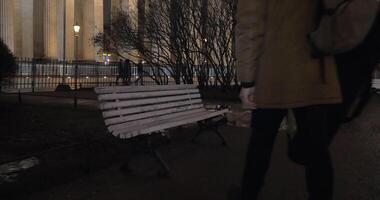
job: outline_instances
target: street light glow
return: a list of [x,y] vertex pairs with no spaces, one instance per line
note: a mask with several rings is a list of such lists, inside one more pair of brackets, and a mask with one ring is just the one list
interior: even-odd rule
[[73,26],[74,29],[74,31],[77,35],[80,31],[80,27],[81,28],[79,24],[77,23]]

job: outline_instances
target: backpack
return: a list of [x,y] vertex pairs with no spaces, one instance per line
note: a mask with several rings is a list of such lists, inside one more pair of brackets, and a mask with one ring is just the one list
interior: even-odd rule
[[309,43],[312,49],[311,56],[320,60],[321,66],[321,77],[322,81],[326,81],[324,71],[325,65],[324,56],[334,56],[338,67],[338,74],[342,92],[343,102],[339,110],[340,118],[344,121],[350,121],[360,115],[365,106],[368,102],[371,94],[372,78],[373,71],[380,60],[380,20],[378,16],[379,8],[379,0],[318,0],[319,6],[319,14],[316,19],[317,26],[315,31],[311,32],[307,37]]
[[[359,116],[369,101],[371,95],[372,75],[376,66],[380,61],[380,17],[378,13],[378,4],[375,6],[376,10],[364,25],[360,35],[354,35],[350,38],[343,40],[344,36],[338,37],[345,34],[338,32],[350,28],[337,23],[345,20],[339,19],[338,13],[348,12],[348,8],[352,9],[352,4],[346,4],[360,1],[365,2],[370,0],[342,0],[333,10],[327,11],[321,8],[318,28],[308,36],[308,40],[313,50],[311,56],[320,60],[322,72],[321,77],[325,81],[323,70],[324,66],[324,56],[331,55],[335,57],[342,94],[343,102],[339,105],[330,107],[328,113],[329,128],[331,133],[329,140],[331,142],[341,123],[349,122]],[[288,122],[288,130],[287,135],[288,139],[288,157],[294,162],[302,165],[306,165],[309,157],[307,145],[309,141],[296,133],[297,129],[290,111],[287,118]],[[323,31],[324,26],[329,26],[328,30]],[[317,34],[326,34],[322,37]],[[319,0],[323,6],[323,2]]]
[[341,87],[343,102],[341,110],[343,120],[347,122],[359,116],[370,99],[372,92],[372,85],[373,73],[376,67],[380,62],[380,14],[376,19],[373,25],[363,41],[356,47],[346,52],[334,55],[336,61],[339,79]]
[[308,41],[312,47],[315,55],[334,55],[350,51],[362,43],[374,22],[378,11],[379,0],[320,0],[322,5],[321,14],[318,25],[315,31],[314,31],[308,35]]

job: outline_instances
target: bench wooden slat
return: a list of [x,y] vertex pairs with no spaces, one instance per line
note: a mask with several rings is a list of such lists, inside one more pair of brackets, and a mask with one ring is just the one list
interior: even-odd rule
[[380,79],[373,79],[372,86],[372,87],[376,89],[380,89]]
[[190,94],[188,95],[182,95],[167,97],[154,98],[142,99],[126,101],[114,102],[104,102],[100,104],[100,109],[103,110],[119,108],[124,107],[136,106],[143,105],[160,103],[165,102],[172,102],[182,100],[191,99],[195,99],[200,98],[200,94]]
[[157,116],[160,116],[168,114],[173,113],[183,112],[189,110],[198,109],[203,107],[203,105],[199,104],[195,105],[185,106],[180,107],[168,108],[170,109],[157,110],[149,112],[144,112],[126,116],[122,117],[118,117],[107,119],[106,118],[105,123],[107,126],[121,123],[128,122],[141,119],[150,118]]
[[117,137],[124,138],[130,138],[142,134],[147,134],[161,130],[195,122],[211,118],[226,113],[228,109],[217,111],[209,111],[204,108],[199,90],[196,85],[172,85],[164,86],[161,85],[157,86],[132,86],[100,87],[94,89],[98,96],[98,100],[101,102],[99,106],[102,112],[108,131]]
[[165,85],[145,86],[127,86],[129,87],[123,86],[103,87],[98,87],[94,89],[95,93],[99,94],[116,93],[121,93],[138,92],[149,91],[168,90],[174,90],[189,89],[193,89],[198,87],[196,85],[188,84],[184,84],[182,85]]
[[[158,124],[160,125],[163,123],[167,123],[168,121],[179,120],[184,119],[182,118],[187,118],[190,116],[200,116],[204,114],[210,112],[203,108],[202,109],[192,110],[181,113],[177,113],[172,115],[169,115],[161,116],[155,119],[148,119],[140,121],[137,121],[130,123],[121,124],[121,126],[114,126],[113,128],[109,127],[109,132],[111,133],[115,136],[119,136],[119,137],[124,134],[132,134],[133,132],[133,136],[135,136],[139,134],[137,131],[148,128],[152,126],[154,126]],[[128,138],[130,137],[128,136],[123,136]],[[165,129],[160,129],[163,130]]]
[[145,106],[134,107],[130,108],[126,108],[118,110],[113,110],[105,111],[103,112],[103,116],[104,118],[108,118],[118,116],[132,114],[142,112],[146,112],[156,110],[164,109],[169,108],[182,106],[189,105],[194,105],[199,104],[203,101],[200,99],[192,99],[194,100],[187,101],[173,102],[169,103],[157,104]]
[[186,94],[190,94],[199,93],[199,89],[187,89],[183,90],[178,90],[158,91],[140,92],[126,93],[106,94],[99,95],[98,98],[99,101],[104,101],[117,100],[115,99],[121,100],[136,99],[143,98],[147,98],[164,96],[168,96]]
[[175,118],[187,115],[192,115],[190,114],[198,113],[206,111],[204,108],[201,108],[197,109],[186,111],[180,113],[176,113],[160,116],[154,118],[150,118],[138,120],[130,122],[123,123],[119,124],[113,125],[108,126],[108,130],[111,132],[113,132],[119,130],[125,130],[125,131],[137,126],[141,126],[142,125],[151,123],[156,121],[167,120],[165,119]]
[[150,124],[146,124],[136,127],[129,131],[123,130],[119,130],[112,132],[113,135],[118,136],[122,138],[128,138],[133,137],[137,135],[150,133],[155,131],[162,130],[187,124],[192,123],[210,118],[221,115],[228,112],[228,108],[223,110],[217,111],[204,111],[199,113],[195,113],[191,115],[187,115],[180,117],[164,120],[156,121]]

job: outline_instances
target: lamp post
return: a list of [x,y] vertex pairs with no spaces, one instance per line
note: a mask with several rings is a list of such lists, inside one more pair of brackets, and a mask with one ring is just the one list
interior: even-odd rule
[[77,108],[77,89],[78,71],[78,41],[80,29],[80,25],[77,23],[73,26],[74,30],[75,43],[74,47],[75,61],[75,81],[74,85],[75,89],[74,94],[74,107]]
[[66,63],[67,65],[66,56],[66,0],[64,0],[63,3],[63,63],[62,68],[63,66],[62,73],[62,84],[65,85],[66,83],[65,75],[66,73]]

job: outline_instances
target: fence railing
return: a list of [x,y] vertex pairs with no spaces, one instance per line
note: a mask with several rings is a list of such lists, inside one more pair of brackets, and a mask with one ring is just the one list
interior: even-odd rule
[[[1,90],[5,92],[19,92],[52,91],[56,89],[58,85],[62,84],[67,85],[72,89],[90,88],[100,86],[120,85],[124,84],[143,85],[155,85],[156,83],[151,77],[153,68],[148,66],[144,66],[139,70],[137,65],[131,62],[127,70],[125,67],[125,63],[119,62],[111,62],[106,64],[102,62],[86,61],[63,61],[53,60],[31,59],[16,59],[17,67],[15,74],[6,78],[1,86]],[[214,80],[215,73],[211,68],[209,71],[209,85],[217,85],[215,78]],[[165,84],[175,84],[174,78],[170,78],[170,73],[165,71],[160,76],[168,78]],[[374,72],[374,79],[380,79],[380,70]],[[192,81],[197,85],[198,81],[195,74]]]
[[[26,59],[16,59],[17,67],[15,74],[8,77],[2,85],[1,90],[7,92],[15,92],[19,91],[23,92],[46,91],[54,91],[59,84],[64,84],[70,86],[71,89],[89,88],[99,86],[114,85],[125,84],[125,79],[128,79],[129,84],[137,84],[151,85],[155,84],[153,79],[138,73],[138,67],[132,62],[130,66],[129,73],[125,74],[121,68],[122,63],[118,62],[113,62],[105,64],[101,62],[87,61],[66,61],[48,60]],[[149,71],[150,67],[143,67],[143,71]],[[174,84],[174,80],[169,80],[168,84]]]

